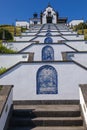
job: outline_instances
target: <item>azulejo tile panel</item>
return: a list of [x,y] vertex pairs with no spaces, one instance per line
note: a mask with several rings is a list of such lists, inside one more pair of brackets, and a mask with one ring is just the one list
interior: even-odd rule
[[58,84],[57,78],[58,80],[57,73],[57,72],[55,68],[49,65],[44,65],[46,66],[42,66],[41,69],[40,67],[37,73],[37,80],[36,78],[37,82],[37,94],[58,94],[58,86],[57,82]]
[[42,50],[42,61],[53,61],[54,59],[54,51],[52,47],[50,46],[45,46]]
[[53,39],[51,37],[47,37],[46,39],[45,37],[44,43],[48,43],[46,44],[50,43],[53,43]]

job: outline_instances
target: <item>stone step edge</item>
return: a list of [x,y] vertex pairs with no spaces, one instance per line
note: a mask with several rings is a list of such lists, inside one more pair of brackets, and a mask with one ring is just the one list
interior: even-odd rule
[[76,105],[74,104],[78,104],[81,102],[78,100],[16,100],[12,102],[14,103],[12,104],[17,105],[40,105],[44,104],[45,105],[49,105],[52,104],[50,105],[54,104],[52,105],[56,104],[54,105],[62,104],[66,104],[70,105],[68,104]]
[[35,121],[42,121],[40,120],[47,121],[55,121],[53,120],[58,121],[75,121],[82,120],[82,119],[81,115],[80,117],[42,117],[28,118],[20,118],[16,117],[18,118],[14,117],[11,119],[21,121],[25,120],[24,121],[30,120]]
[[13,109],[16,110],[14,109],[19,110],[17,109],[22,110],[30,110],[28,109],[33,110],[45,110],[47,111],[52,110],[56,110],[54,111],[59,110],[61,110],[59,111],[64,110],[64,111],[67,110],[65,111],[70,110],[70,111],[73,110],[80,110],[80,105],[54,105],[56,104],[52,105],[22,105],[18,104],[20,105],[13,105]]
[[29,130],[84,130],[86,129],[82,126],[70,126],[72,127],[68,126],[69,127],[65,126],[60,126],[62,127],[58,126],[60,127],[54,127],[50,126],[52,127],[34,127],[36,128],[28,127],[23,127],[25,128],[21,127],[12,127],[7,129],[10,130],[26,130],[24,129]]

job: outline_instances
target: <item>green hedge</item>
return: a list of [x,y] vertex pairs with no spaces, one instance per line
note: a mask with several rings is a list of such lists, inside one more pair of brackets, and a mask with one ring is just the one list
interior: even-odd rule
[[5,73],[7,69],[5,67],[1,67],[0,70],[0,74],[4,73],[4,71]]
[[1,44],[0,47],[0,53],[7,53],[5,54],[9,53],[8,54],[12,53],[16,53],[17,52],[7,48]]

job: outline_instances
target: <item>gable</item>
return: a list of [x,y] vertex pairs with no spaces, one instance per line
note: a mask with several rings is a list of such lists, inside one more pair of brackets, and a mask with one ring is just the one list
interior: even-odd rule
[[43,13],[44,15],[48,13],[49,12],[53,13],[52,14],[52,15],[55,14],[56,16],[56,12],[54,11],[52,7],[47,7],[45,11]]

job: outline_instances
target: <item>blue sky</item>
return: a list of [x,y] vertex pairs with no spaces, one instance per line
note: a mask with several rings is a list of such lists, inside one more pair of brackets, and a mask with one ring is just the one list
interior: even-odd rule
[[57,11],[59,12],[60,17],[68,17],[68,21],[70,21],[74,19],[82,19],[87,20],[87,0],[0,0],[0,24],[15,24],[15,20],[17,19],[18,20],[24,20],[29,21],[29,18],[32,18],[34,12],[37,12],[38,14],[46,8],[49,2],[50,2],[52,7]]

